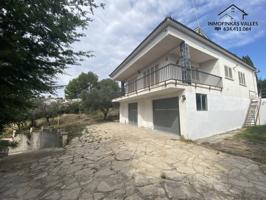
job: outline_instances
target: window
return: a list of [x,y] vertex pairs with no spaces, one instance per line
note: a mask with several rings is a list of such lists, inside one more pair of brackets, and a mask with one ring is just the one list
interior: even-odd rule
[[227,66],[224,66],[225,72],[225,77],[229,79],[233,80],[232,70],[233,69]]
[[238,73],[239,79],[239,84],[241,85],[246,86],[245,75],[244,73],[239,71]]
[[196,102],[197,110],[200,111],[207,111],[207,95],[205,94],[201,94],[197,93],[196,96]]

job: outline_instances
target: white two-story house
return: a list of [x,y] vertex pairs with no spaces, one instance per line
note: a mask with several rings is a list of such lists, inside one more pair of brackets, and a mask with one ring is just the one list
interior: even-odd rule
[[187,27],[171,18],[167,17],[145,38],[121,64],[110,74],[111,78],[117,81],[121,81],[123,95],[112,101],[120,103],[120,122],[125,123],[134,124],[140,127],[145,127],[176,134],[184,136],[185,138],[194,139],[205,137],[224,132],[242,127],[247,119],[247,115],[253,98],[257,97],[256,69],[246,64],[238,57],[210,40],[205,36]]

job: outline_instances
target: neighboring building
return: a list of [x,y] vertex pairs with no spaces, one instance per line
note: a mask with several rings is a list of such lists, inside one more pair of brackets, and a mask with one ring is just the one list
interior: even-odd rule
[[64,99],[63,104],[68,104],[77,103],[81,102],[81,98],[77,98],[75,99]]
[[208,39],[204,35],[196,32],[171,18],[167,17],[144,40],[110,75],[114,80],[121,81],[123,96],[112,100],[115,102],[120,102],[120,123],[126,123],[135,124],[140,127],[146,127],[182,135],[186,138],[195,139],[213,135],[241,127],[249,120],[248,114],[251,103],[251,99],[257,99],[256,69],[248,65],[235,55],[226,50]]
[[68,104],[76,103],[81,102],[81,98],[71,99],[67,99],[60,97],[55,97],[49,96],[45,98],[45,97],[42,98],[44,103],[48,105],[49,105],[53,103]]
[[266,125],[266,98],[262,98],[261,100],[261,104],[259,110],[259,112],[257,120],[257,124],[260,125]]
[[49,105],[55,103],[61,103],[65,100],[63,98],[59,97],[53,97],[49,95],[48,97],[41,97],[44,103],[44,104]]

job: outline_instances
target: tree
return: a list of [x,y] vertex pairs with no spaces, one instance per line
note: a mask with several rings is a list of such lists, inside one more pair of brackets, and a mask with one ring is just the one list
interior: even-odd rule
[[78,114],[80,112],[81,102],[72,102],[68,103],[68,104],[64,106],[64,113],[73,114]]
[[104,79],[98,83],[97,87],[91,90],[92,91],[87,91],[82,93],[82,103],[83,107],[93,111],[100,110],[103,114],[103,119],[105,120],[110,110],[113,106],[112,101],[114,94],[119,91],[119,87],[117,83],[114,81],[110,79]]
[[253,62],[249,56],[247,54],[246,56],[242,56],[242,59],[244,62],[252,67],[256,67],[255,66]]
[[83,73],[82,73],[76,78],[71,80],[68,84],[65,89],[65,96],[67,99],[71,99],[80,98],[82,91],[90,90],[95,87],[96,87],[98,79],[98,76],[92,72],[88,72],[87,74]]
[[266,79],[259,79],[257,83],[258,89],[258,93],[264,98],[266,98]]
[[17,114],[14,118],[13,123],[17,125],[18,130],[19,130],[26,125],[26,121],[29,120],[29,113],[27,112],[23,112],[21,113],[22,112],[18,113]]
[[5,124],[13,121],[17,113],[24,112],[31,104],[30,99],[41,93],[53,92],[55,84],[54,79],[58,73],[62,73],[68,64],[77,64],[78,60],[82,56],[90,56],[92,52],[86,51],[75,51],[70,45],[84,35],[78,32],[80,29],[84,29],[91,20],[90,16],[96,7],[104,5],[95,3],[95,0],[63,0],[15,1],[8,0],[6,1],[1,1],[0,8],[0,88],[1,95],[0,100],[0,130]]
[[30,126],[35,127],[36,125],[35,121],[38,119],[43,118],[45,118],[48,125],[49,127],[50,125],[50,118],[53,118],[59,115],[64,113],[64,108],[62,104],[60,102],[56,101],[49,102],[44,98],[39,97],[34,99],[33,104],[34,105],[33,108],[28,111],[26,120],[27,119],[30,119],[31,123]]
[[44,98],[38,97],[37,97],[32,100],[33,101],[31,109],[29,109],[27,113],[28,113],[27,116],[28,114],[28,119],[30,119],[30,125],[31,127],[35,127],[36,125],[36,120],[40,118],[44,117]]

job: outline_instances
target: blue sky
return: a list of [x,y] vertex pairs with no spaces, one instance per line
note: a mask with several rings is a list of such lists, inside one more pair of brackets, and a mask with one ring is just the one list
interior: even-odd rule
[[[234,0],[168,0],[166,1],[160,0],[102,0],[106,4],[105,9],[98,8],[92,17],[94,20],[84,32],[87,36],[83,38],[72,46],[78,50],[91,50],[95,56],[91,58],[86,59],[77,66],[70,66],[63,75],[58,76],[58,84],[65,85],[70,80],[76,77],[82,72],[92,71],[98,75],[100,79],[106,78],[115,68],[166,16],[170,16],[180,22],[193,29],[197,27],[198,23],[212,41],[213,41],[239,56],[249,55],[259,70],[258,77],[266,78],[266,10],[266,0],[244,0],[240,1]],[[217,14],[233,3],[245,11],[249,15],[244,20],[251,21],[258,21],[259,25],[248,32],[218,32],[208,26],[208,21],[218,20]],[[59,90],[57,95],[63,96],[63,90]]]

